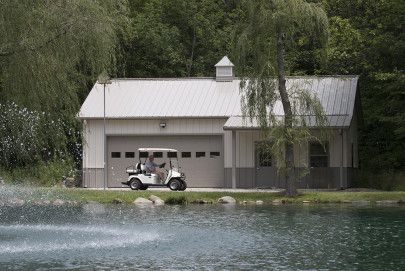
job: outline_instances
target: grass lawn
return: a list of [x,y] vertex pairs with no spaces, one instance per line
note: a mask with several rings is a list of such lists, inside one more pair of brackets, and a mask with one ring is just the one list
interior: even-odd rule
[[197,200],[203,200],[210,201],[214,203],[222,196],[231,196],[237,200],[237,202],[262,200],[265,203],[270,203],[274,200],[282,200],[293,203],[301,203],[304,201],[327,203],[339,203],[347,201],[360,201],[365,200],[373,202],[385,200],[401,200],[405,203],[405,191],[390,192],[386,191],[360,192],[331,191],[320,192],[316,191],[304,192],[295,197],[286,197],[280,193],[252,192],[194,192],[153,191],[111,190],[104,191],[102,190],[93,190],[87,189],[76,188],[72,189],[52,189],[52,193],[48,193],[50,197],[55,198],[55,197],[68,200],[85,201],[94,201],[102,203],[110,203],[117,198],[127,203],[131,203],[138,197],[148,198],[152,194],[157,196],[166,201],[173,202],[191,203]]

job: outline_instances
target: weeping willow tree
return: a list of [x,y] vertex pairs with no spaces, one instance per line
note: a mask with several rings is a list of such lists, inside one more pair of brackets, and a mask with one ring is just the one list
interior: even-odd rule
[[0,0],[0,61],[1,65],[0,76],[1,80],[0,91],[1,100],[13,101],[17,103],[34,109],[52,111],[56,109],[75,113],[78,107],[78,89],[86,87],[87,79],[96,77],[101,71],[106,69],[111,70],[115,66],[119,35],[125,31],[125,21],[126,6],[125,1],[67,0],[45,1],[32,1],[24,0],[20,1]]
[[[80,124],[75,117],[82,101],[87,95],[89,88],[103,69],[115,75],[121,46],[129,37],[131,23],[128,17],[127,0],[72,0],[36,1],[24,0],[18,1],[0,0],[0,106],[3,122],[8,124],[0,128],[0,139],[8,138],[7,144],[0,144],[2,155],[0,165],[11,168],[41,160],[51,159],[63,150],[74,148],[80,139]],[[45,125],[30,125],[31,118],[19,118],[20,123],[15,123],[15,111],[28,112],[37,123],[60,123],[60,129],[52,129]],[[17,127],[30,126],[37,139],[32,139],[29,132],[19,133]],[[55,151],[42,150],[51,146]]]
[[[256,120],[260,125],[268,142],[262,146],[268,148],[274,157],[278,171],[285,176],[286,195],[292,196],[296,194],[296,182],[299,177],[294,162],[294,145],[307,144],[309,140],[323,140],[320,136],[315,137],[309,129],[314,126],[321,128],[326,126],[327,119],[318,98],[301,84],[287,88],[286,81],[287,66],[286,61],[286,53],[294,52],[295,46],[303,39],[308,39],[321,48],[326,45],[328,34],[328,22],[326,14],[319,5],[301,0],[257,0],[243,2],[247,10],[247,16],[238,28],[237,35],[237,62],[242,76],[240,87],[242,94],[242,106],[244,115]],[[284,113],[279,115],[275,108],[280,101]]]

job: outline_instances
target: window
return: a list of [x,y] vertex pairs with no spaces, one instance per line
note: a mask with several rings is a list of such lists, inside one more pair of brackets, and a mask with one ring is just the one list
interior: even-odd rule
[[309,149],[310,155],[310,166],[313,167],[328,167],[329,154],[328,153],[328,145],[327,143],[323,145],[317,142],[314,142],[310,143],[310,151]]
[[139,157],[142,158],[147,158],[148,156],[148,152],[139,152]]
[[162,158],[163,157],[163,153],[161,152],[153,152],[153,156],[156,158]]
[[260,167],[271,167],[272,165],[272,158],[270,150],[270,146],[268,143],[264,142],[259,142],[258,144],[257,142],[256,149],[257,165]]
[[133,152],[125,152],[125,158],[135,158],[135,153]]
[[220,156],[220,152],[210,152],[210,158],[215,158]]
[[182,152],[181,155],[182,153],[182,158],[190,158],[191,156],[191,152]]
[[196,152],[196,158],[205,157],[205,152]]
[[167,155],[168,158],[177,158],[177,152],[168,152]]
[[217,76],[232,76],[232,67],[217,67]]
[[111,158],[120,158],[121,157],[121,153],[119,152],[111,152]]

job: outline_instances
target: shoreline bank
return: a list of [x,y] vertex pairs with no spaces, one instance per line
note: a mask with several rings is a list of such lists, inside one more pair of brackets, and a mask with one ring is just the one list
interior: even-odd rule
[[125,190],[100,190],[80,188],[47,188],[8,186],[2,186],[0,189],[0,204],[11,200],[17,202],[38,202],[42,201],[49,203],[73,202],[82,203],[88,202],[109,203],[132,203],[138,198],[148,198],[153,195],[158,197],[168,204],[191,204],[218,203],[218,199],[222,197],[228,196],[235,199],[236,204],[271,204],[275,205],[284,204],[300,204],[304,205],[313,204],[343,204],[380,206],[381,205],[405,205],[405,191],[307,191],[299,191],[298,195],[294,197],[286,197],[282,191],[265,192],[261,191],[185,191],[156,190],[134,191],[129,189]]

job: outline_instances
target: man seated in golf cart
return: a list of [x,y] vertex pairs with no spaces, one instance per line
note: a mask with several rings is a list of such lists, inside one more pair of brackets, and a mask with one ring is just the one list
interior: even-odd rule
[[162,181],[165,180],[163,172],[157,170],[157,168],[160,166],[154,162],[154,156],[152,155],[150,155],[148,161],[145,162],[146,171],[149,173],[153,173],[158,175]]

